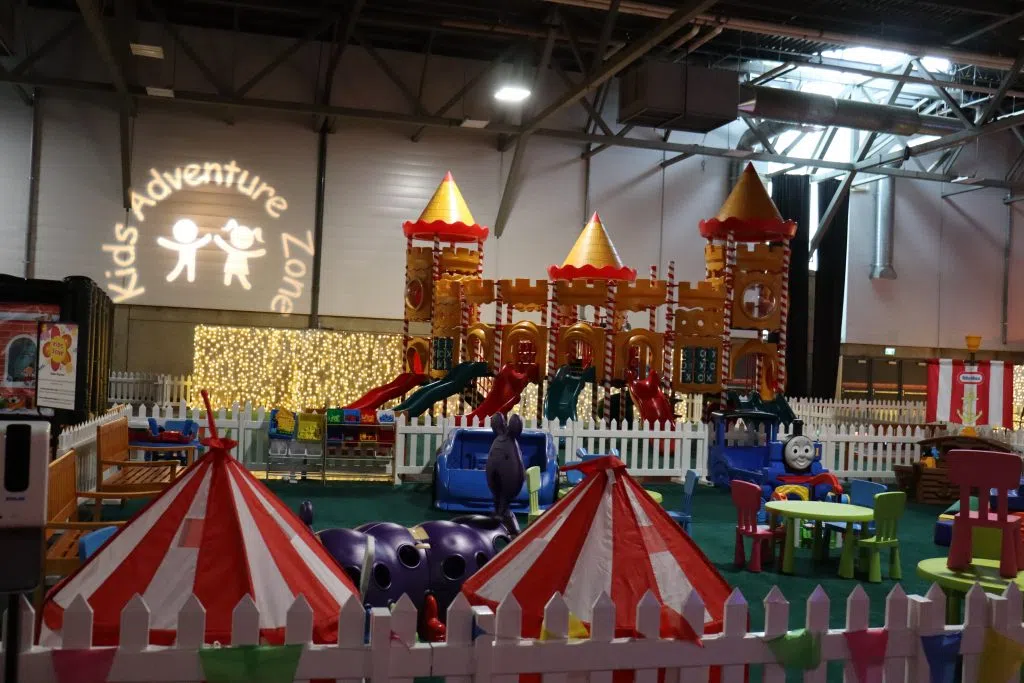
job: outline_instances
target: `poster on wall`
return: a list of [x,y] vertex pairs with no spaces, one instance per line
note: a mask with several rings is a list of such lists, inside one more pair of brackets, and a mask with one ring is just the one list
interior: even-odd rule
[[972,427],[988,425],[998,427],[1013,428],[1013,364],[997,361],[970,361],[947,359],[930,359],[928,363],[927,406],[926,422],[950,422]]
[[244,165],[230,158],[151,168],[130,195],[131,208],[125,221],[115,223],[100,248],[103,259],[103,286],[116,304],[126,303],[274,311],[286,314],[306,310],[314,250],[312,230],[295,227],[303,223],[301,215],[290,215],[286,188],[273,185],[272,172]]
[[0,303],[0,367],[3,373],[0,379],[0,414],[12,414],[53,415],[53,410],[48,408],[40,409],[37,402],[36,379],[39,350],[39,323],[56,321],[60,315],[59,306],[47,304],[17,303]]
[[37,404],[41,407],[75,410],[76,382],[78,358],[78,325],[69,323],[39,323],[39,350],[37,376]]

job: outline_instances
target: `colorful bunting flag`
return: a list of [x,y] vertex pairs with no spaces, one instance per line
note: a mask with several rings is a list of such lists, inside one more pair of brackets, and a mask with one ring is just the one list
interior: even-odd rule
[[883,667],[887,648],[887,631],[883,629],[868,629],[860,631],[844,633],[855,675],[858,683],[881,683]]
[[487,635],[488,633],[486,630],[479,626],[475,620],[474,621],[472,627],[472,640],[475,641],[479,637],[483,635]]
[[809,670],[817,668],[821,662],[820,638],[818,634],[812,633],[804,629],[798,629],[776,638],[763,641],[771,649],[778,663],[787,669]]
[[1024,661],[1024,647],[1013,640],[990,628],[986,630],[979,671],[979,681],[1005,681],[1012,677],[1017,677]]
[[51,660],[58,683],[106,683],[115,657],[117,652],[117,648],[98,648],[96,649],[72,649],[66,650],[56,649],[51,651]]
[[962,637],[962,633],[941,634],[926,636],[921,636],[921,641],[929,666],[931,683],[954,683],[958,656]]
[[302,645],[287,645],[285,646],[249,646],[204,648],[199,651],[204,678],[207,683],[290,683],[294,681],[300,657],[304,649]]
[[[570,612],[567,637],[570,638],[582,639],[589,638],[590,634],[589,629],[580,619]],[[542,622],[540,637],[541,641],[548,640],[557,639],[557,637],[547,629],[544,622]]]

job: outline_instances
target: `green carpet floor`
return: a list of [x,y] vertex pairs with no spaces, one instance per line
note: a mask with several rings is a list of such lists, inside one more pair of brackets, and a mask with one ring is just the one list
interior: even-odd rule
[[[795,576],[781,575],[771,568],[757,575],[733,566],[735,514],[727,492],[699,486],[694,501],[693,538],[731,585],[740,589],[750,605],[750,627],[754,632],[763,628],[763,598],[776,583],[790,602],[790,628],[804,626],[806,600],[817,585],[823,585],[831,601],[831,627],[838,628],[845,624],[845,603],[848,595],[858,582],[839,578],[837,574],[839,550],[833,550],[829,562],[822,564],[812,563],[809,549],[798,550]],[[314,504],[316,530],[334,527],[353,527],[369,521],[390,521],[409,526],[430,519],[442,519],[454,516],[431,508],[431,487],[426,484],[406,484],[398,487],[376,484],[340,483],[301,483],[270,482],[271,489],[294,511],[302,501],[309,500]],[[929,586],[915,575],[919,560],[946,554],[944,549],[933,545],[933,526],[942,507],[909,504],[900,528],[904,591],[923,595]],[[871,626],[881,626],[884,622],[884,601],[895,582],[885,578],[878,584],[859,581],[871,598]],[[677,509],[681,503],[681,485],[650,485],[663,495],[666,509]],[[832,662],[828,668],[828,681],[842,681],[842,663]],[[104,511],[113,518],[125,518],[137,509],[134,504],[124,508]],[[750,683],[761,680],[758,667],[752,667]],[[790,681],[801,681],[799,672],[791,672]],[[887,558],[883,559],[883,574],[887,571]]]
[[[839,628],[845,624],[845,599],[857,582],[837,577],[839,550],[832,550],[829,563],[813,564],[809,549],[798,550],[795,575],[780,575],[772,567],[756,575],[733,565],[735,513],[728,493],[716,489],[699,487],[694,499],[694,521],[691,528],[693,538],[729,583],[740,589],[750,604],[751,628],[758,630],[763,626],[763,599],[772,586],[777,584],[791,603],[790,621],[792,629],[803,625],[806,599],[820,583],[832,600],[831,625]],[[353,527],[369,521],[390,521],[410,526],[427,519],[441,519],[457,516],[432,509],[430,487],[425,484],[408,484],[396,487],[368,484],[271,483],[271,488],[294,511],[304,499],[312,501],[315,513],[314,528]],[[929,586],[916,576],[916,565],[921,559],[944,555],[946,550],[933,545],[933,528],[941,507],[909,504],[899,530],[903,570],[903,587],[906,592],[924,594]],[[860,581],[871,599],[871,624],[881,626],[884,621],[884,601],[895,582],[887,580],[887,556],[883,562],[883,582],[876,584]],[[665,509],[677,509],[681,504],[681,486],[668,484],[648,487],[663,493]]]

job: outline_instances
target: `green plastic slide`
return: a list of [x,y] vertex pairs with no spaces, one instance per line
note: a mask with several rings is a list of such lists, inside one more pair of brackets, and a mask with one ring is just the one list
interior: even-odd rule
[[437,402],[456,394],[462,391],[471,380],[488,375],[488,364],[483,362],[464,362],[455,366],[444,378],[428,384],[412,394],[409,398],[394,408],[395,412],[405,412],[411,417],[417,417],[427,410]]
[[549,383],[545,400],[545,417],[549,420],[557,420],[563,425],[568,421],[577,419],[576,409],[579,395],[586,383],[595,381],[595,371],[592,366],[582,369],[573,367],[569,365],[563,365],[556,372],[555,376]]

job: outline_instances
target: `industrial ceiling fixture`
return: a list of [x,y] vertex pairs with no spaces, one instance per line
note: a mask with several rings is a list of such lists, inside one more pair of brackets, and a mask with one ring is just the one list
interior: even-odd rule
[[512,64],[505,65],[500,69],[493,95],[497,101],[510,104],[522,103],[531,96],[532,92],[525,66],[521,59]]

